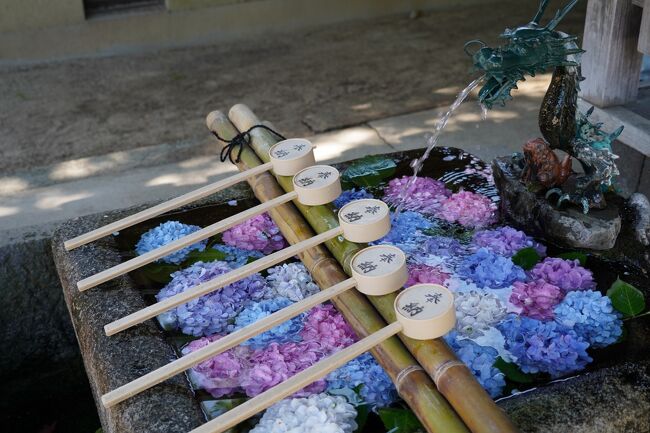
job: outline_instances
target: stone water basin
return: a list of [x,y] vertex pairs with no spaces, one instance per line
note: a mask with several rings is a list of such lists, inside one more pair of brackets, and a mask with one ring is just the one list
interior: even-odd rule
[[[244,184],[194,205],[140,224],[113,236],[67,253],[61,247],[64,240],[131,213],[131,209],[69,221],[58,230],[53,241],[55,261],[64,287],[65,295],[96,402],[100,395],[160,366],[179,356],[181,348],[194,338],[152,320],[112,337],[104,336],[103,325],[152,303],[155,295],[165,286],[173,269],[162,266],[147,267],[83,293],[77,291],[75,282],[134,256],[135,245],[142,234],[166,221],[174,220],[203,227],[258,203]],[[500,390],[493,395],[523,432],[650,432],[650,369],[650,316],[624,320],[625,332],[620,342],[598,349],[586,349],[593,360],[584,368],[551,377],[545,374],[505,377],[498,369],[490,374],[500,375]],[[245,396],[237,393],[216,399],[183,374],[108,410],[97,405],[105,432],[187,432],[215,414],[218,408],[235,404]],[[462,189],[482,194],[498,206],[498,194],[490,182],[486,164],[459,149],[437,148],[426,163],[420,175],[444,181],[447,188],[455,193]],[[584,268],[591,270],[598,291],[604,293],[618,277],[635,286],[647,296],[650,289],[650,280],[643,270],[630,263],[614,262],[604,254],[586,251]],[[428,215],[431,225],[419,240],[436,236],[452,238],[463,245],[470,245],[474,230],[461,224],[446,222]],[[385,155],[397,164],[380,183],[366,189],[380,199],[389,180],[410,174],[409,161],[421,153],[417,151]],[[379,417],[371,416],[363,431],[386,431]],[[554,257],[567,252],[536,239],[547,246],[547,255]],[[402,245],[398,235],[391,239],[399,246],[409,248],[409,241]],[[336,166],[343,172],[358,160]],[[461,261],[461,257],[451,257],[448,262]]]

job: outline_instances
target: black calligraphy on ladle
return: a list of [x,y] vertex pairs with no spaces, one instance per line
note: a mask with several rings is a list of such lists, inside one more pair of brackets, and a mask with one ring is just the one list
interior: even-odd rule
[[374,215],[378,213],[380,209],[380,206],[376,205],[374,206],[366,206],[365,209],[365,213]]
[[422,313],[420,312],[424,311],[424,307],[422,306],[417,302],[412,302],[402,307],[402,310],[409,314],[412,317],[416,316],[416,315]]
[[426,300],[428,303],[432,303],[437,304],[441,301],[442,295],[443,294],[439,293],[435,292],[436,293],[429,293],[425,295]]
[[393,260],[395,259],[396,255],[395,253],[382,253],[384,254],[380,254],[380,260],[381,262],[392,263]]
[[327,171],[325,172],[319,172],[317,176],[321,179],[328,179],[332,174],[331,172]]
[[289,153],[288,151],[284,149],[280,149],[280,150],[275,151],[275,157],[278,158],[283,158],[290,154]]
[[363,214],[362,216],[359,212],[353,211],[355,212],[351,212],[344,214],[344,217],[350,222],[355,222],[363,218]]
[[315,180],[313,178],[309,177],[307,177],[303,178],[297,179],[297,183],[301,186],[305,187],[314,184]]
[[367,261],[365,262],[359,263],[357,266],[359,270],[360,270],[365,274],[366,274],[375,270],[379,267],[372,261]]

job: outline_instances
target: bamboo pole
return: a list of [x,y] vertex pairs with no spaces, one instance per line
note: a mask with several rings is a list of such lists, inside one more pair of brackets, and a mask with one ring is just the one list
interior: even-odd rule
[[[433,380],[440,391],[473,433],[519,433],[514,425],[475,379],[467,367],[459,361],[453,352],[442,339],[419,341],[400,335],[401,340]],[[305,207],[298,204],[297,207],[316,232],[320,233],[338,225],[337,218],[330,206],[321,206]],[[335,239],[324,244],[343,267],[346,272],[350,272],[350,260],[353,254],[360,246],[343,239]],[[234,125],[241,131],[261,122],[248,107],[241,103],[232,107],[229,113],[229,117]],[[251,132],[251,146],[260,158],[262,163],[268,162],[268,150],[277,140],[267,132],[258,130]],[[387,322],[391,323],[395,321],[394,304],[396,293],[368,298]],[[291,178],[277,176],[277,181],[287,193],[292,189]]]
[[[392,337],[372,349],[372,354],[396,385],[400,395],[411,408],[429,433],[468,433],[467,429],[445,400],[438,392],[428,375],[420,369],[416,361],[396,337]],[[366,297],[353,288],[331,300],[360,338],[386,327],[386,323],[377,313]],[[318,285],[323,289],[333,286],[349,278],[324,246],[320,245],[303,252],[298,255]],[[293,244],[314,236],[314,232],[300,212],[307,212],[310,207],[297,204],[288,203],[273,209],[269,213],[289,243]],[[257,197],[262,203],[286,193],[272,175],[267,172],[247,180]],[[213,112],[212,121],[209,128],[228,140],[238,133],[224,114],[218,112]],[[241,162],[237,164],[241,171],[263,164],[252,149],[245,148],[241,155]],[[356,246],[346,253],[350,256],[360,248]]]

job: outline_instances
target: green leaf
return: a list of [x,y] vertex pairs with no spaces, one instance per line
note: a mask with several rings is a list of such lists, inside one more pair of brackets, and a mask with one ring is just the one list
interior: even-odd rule
[[171,264],[163,263],[151,263],[141,268],[144,275],[149,279],[155,282],[165,284],[171,281],[171,273],[175,272],[181,269],[180,266]]
[[387,430],[395,431],[397,433],[413,433],[423,431],[423,427],[417,418],[411,410],[398,408],[383,408],[378,410],[378,413],[384,425]]
[[520,250],[512,257],[512,262],[519,266],[525,270],[529,270],[533,268],[537,263],[541,261],[541,257],[537,251],[532,247],[528,247]]
[[192,250],[187,256],[183,263],[184,267],[185,267],[200,261],[208,263],[219,260],[222,261],[226,259],[227,257],[226,253],[216,249],[212,248],[206,248],[204,251]]
[[504,360],[499,356],[493,366],[501,371],[508,379],[514,382],[521,383],[525,384],[534,382],[534,376],[523,372],[520,369],[515,363],[509,363]]
[[378,186],[382,180],[391,176],[395,173],[396,165],[392,159],[381,155],[370,155],[362,158],[351,164],[342,174],[342,180],[346,183],[350,182],[361,187],[371,187]]
[[581,252],[566,252],[568,253],[559,254],[557,257],[568,260],[573,260],[578,259],[580,263],[581,266],[586,266],[586,264],[588,257],[587,255]]
[[606,294],[611,299],[613,307],[620,312],[626,317],[633,317],[642,312],[645,308],[645,300],[644,295],[640,290],[618,278],[612,285]]

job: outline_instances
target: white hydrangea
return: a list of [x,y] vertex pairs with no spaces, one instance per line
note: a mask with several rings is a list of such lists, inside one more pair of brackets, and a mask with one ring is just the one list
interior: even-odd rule
[[265,412],[260,421],[249,433],[353,433],[358,427],[355,421],[357,414],[356,409],[343,397],[322,393],[312,395],[306,398],[285,399],[272,406]]
[[455,300],[457,323],[456,327],[459,333],[468,337],[474,337],[482,334],[482,332],[499,322],[506,314],[506,309],[497,296],[491,293],[482,293],[475,291],[458,294]]
[[287,298],[295,302],[299,301],[316,293],[319,292],[319,288],[313,281],[305,266],[299,262],[294,263],[284,264],[268,269],[267,283],[279,296]]

